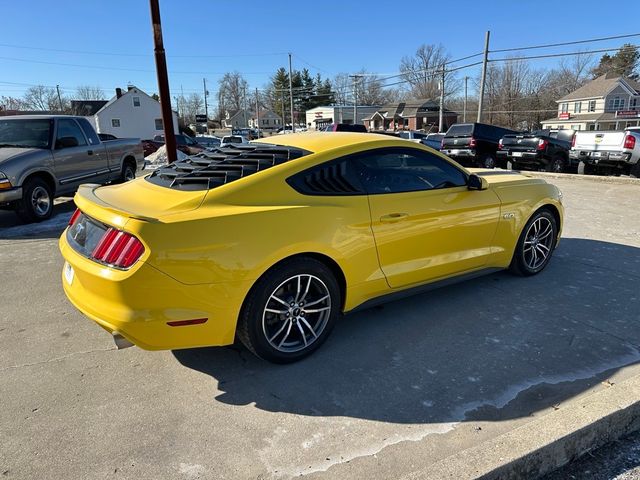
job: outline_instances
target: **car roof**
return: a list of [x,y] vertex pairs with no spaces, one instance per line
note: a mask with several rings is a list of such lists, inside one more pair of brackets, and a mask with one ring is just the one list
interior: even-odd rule
[[297,133],[261,139],[251,143],[264,143],[295,147],[312,152],[318,152],[363,143],[377,142],[384,143],[390,140],[389,136],[372,133],[346,132],[306,132],[304,133]]

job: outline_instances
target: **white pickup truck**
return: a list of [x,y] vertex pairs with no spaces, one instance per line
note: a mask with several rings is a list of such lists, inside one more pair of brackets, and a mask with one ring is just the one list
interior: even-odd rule
[[579,131],[575,134],[569,155],[571,159],[578,162],[578,173],[583,174],[597,173],[628,174],[640,178],[640,130],[632,127],[622,131],[609,131],[605,132],[593,131]]

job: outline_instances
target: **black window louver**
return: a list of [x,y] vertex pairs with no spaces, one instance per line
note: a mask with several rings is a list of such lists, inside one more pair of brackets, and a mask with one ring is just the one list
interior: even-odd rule
[[210,189],[217,187],[291,160],[301,157],[310,153],[301,149],[263,144],[257,145],[228,146],[210,151],[205,151],[187,158],[159,168],[145,179],[151,183],[173,189],[192,191]]
[[346,161],[342,161],[304,172],[293,177],[288,181],[298,192],[308,195],[355,195],[363,193],[349,166]]

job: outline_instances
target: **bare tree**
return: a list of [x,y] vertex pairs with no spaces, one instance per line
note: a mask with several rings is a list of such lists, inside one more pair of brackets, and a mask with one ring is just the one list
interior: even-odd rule
[[244,107],[244,101],[248,88],[248,83],[239,72],[228,72],[219,80],[218,99],[218,114],[220,118],[224,115],[226,110],[238,110]]
[[[383,80],[378,74],[370,74],[364,68],[357,73],[357,96],[358,104],[363,105],[382,105],[386,103],[394,102],[398,100],[400,96],[399,90],[395,89],[386,89]],[[351,85],[352,93],[349,100],[353,103],[353,78]]]
[[[411,97],[422,99],[436,99],[440,96],[441,68],[451,58],[442,45],[422,44],[417,50],[414,56],[406,56],[401,59],[400,66],[400,70],[403,79],[407,81],[409,85],[409,93]],[[460,89],[460,83],[456,77],[455,72],[445,72],[445,98],[454,95]]]
[[2,96],[0,99],[0,111],[18,110],[22,110],[24,108],[24,104],[23,100],[15,97],[7,96]]
[[104,92],[100,86],[94,85],[82,85],[77,87],[76,91],[73,96],[73,100],[84,100],[88,101],[95,100],[104,100]]
[[341,105],[346,105],[350,100],[352,94],[353,88],[353,84],[352,79],[350,79],[348,73],[339,73],[332,79],[332,89],[334,93],[334,97],[336,104]]
[[64,111],[68,110],[68,100],[61,96],[62,102],[62,110],[60,106],[59,98],[55,88],[38,85],[29,88],[25,93],[23,98],[23,102],[26,109],[34,110],[53,111],[63,110]]

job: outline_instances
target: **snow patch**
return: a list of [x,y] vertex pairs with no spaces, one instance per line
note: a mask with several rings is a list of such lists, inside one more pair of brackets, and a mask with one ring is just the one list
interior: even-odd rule
[[[166,147],[167,146],[163,145],[156,151],[145,158],[145,169],[156,169],[160,167],[168,164],[168,157]],[[179,150],[177,150],[177,160],[183,160],[189,157]]]
[[54,216],[47,220],[42,222],[23,225],[19,225],[0,230],[0,238],[4,239],[11,238],[36,236],[48,233],[56,232],[62,232],[67,225],[73,212],[66,212]]

